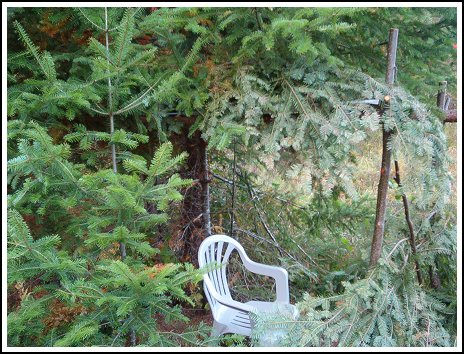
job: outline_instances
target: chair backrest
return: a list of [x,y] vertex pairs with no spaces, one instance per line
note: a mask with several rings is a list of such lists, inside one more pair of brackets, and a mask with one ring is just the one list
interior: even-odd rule
[[[216,291],[223,296],[232,299],[227,280],[226,265],[233,250],[237,250],[242,260],[248,259],[244,249],[239,242],[228,236],[224,235],[212,235],[205,239],[200,246],[198,256],[199,266],[202,267],[216,263],[217,264],[222,264],[222,266],[212,267],[213,269],[203,275],[204,278],[208,277],[213,285]],[[203,286],[209,303],[213,311],[217,308],[218,304],[211,296],[207,286]]]

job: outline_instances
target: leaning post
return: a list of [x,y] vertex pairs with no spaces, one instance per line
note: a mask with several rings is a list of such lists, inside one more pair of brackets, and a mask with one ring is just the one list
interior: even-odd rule
[[[388,187],[388,182],[391,166],[391,158],[392,152],[388,147],[388,143],[392,134],[392,130],[386,130],[383,125],[382,134],[382,158],[377,196],[376,215],[370,257],[370,266],[375,266],[381,255],[384,232],[386,209],[386,202]],[[390,28],[387,56],[387,60],[386,83],[391,87],[393,86],[395,79],[397,70],[396,67],[396,58],[399,29]],[[386,107],[383,108],[383,110],[387,109],[391,99],[390,95],[384,98]]]

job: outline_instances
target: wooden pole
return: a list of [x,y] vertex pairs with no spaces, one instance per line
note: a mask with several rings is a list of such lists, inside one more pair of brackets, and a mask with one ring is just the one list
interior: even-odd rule
[[[450,96],[446,94],[447,85],[447,81],[441,81],[439,84],[439,88],[437,96],[437,107],[443,110],[446,115],[444,121],[443,119],[443,124],[450,122],[457,122],[457,116],[456,109],[452,110],[448,110],[451,100]],[[433,261],[433,265],[429,265],[429,272],[430,286],[435,289],[441,288],[441,283],[440,278],[438,274],[434,269],[434,264],[435,266],[437,261]],[[435,218],[435,214],[430,220],[431,226],[433,223]]]
[[445,115],[443,122],[443,124],[448,123],[457,123],[457,109],[448,110],[451,102],[451,96],[447,92],[447,81],[440,81],[439,85],[439,89],[437,95],[437,107],[444,111]]
[[[388,181],[390,173],[391,163],[391,150],[388,149],[388,142],[390,139],[392,131],[387,131],[383,127],[382,134],[382,160],[380,172],[380,177],[378,187],[375,223],[370,256],[370,266],[376,265],[381,255],[384,232],[386,209],[386,202],[388,187]],[[398,29],[390,29],[387,60],[386,83],[391,87],[394,83],[397,69],[396,68],[396,56],[398,40]],[[391,98],[387,96],[385,99],[385,104],[388,105]]]
[[439,84],[439,90],[437,96],[437,105],[440,109],[445,110],[445,105],[447,93],[447,81],[441,81]]

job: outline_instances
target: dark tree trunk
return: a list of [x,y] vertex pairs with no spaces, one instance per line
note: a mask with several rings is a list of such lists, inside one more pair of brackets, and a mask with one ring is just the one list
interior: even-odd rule
[[183,262],[189,262],[198,267],[198,250],[201,243],[205,237],[211,235],[210,222],[209,197],[209,190],[210,174],[208,168],[207,144],[201,137],[201,132],[197,131],[192,136],[188,137],[189,126],[194,122],[194,118],[188,117],[175,117],[184,122],[184,127],[181,134],[174,134],[171,140],[179,151],[185,151],[189,154],[186,162],[180,172],[181,178],[190,178],[195,180],[194,184],[184,190],[184,197],[182,204],[180,219],[176,222],[171,243],[172,248]]

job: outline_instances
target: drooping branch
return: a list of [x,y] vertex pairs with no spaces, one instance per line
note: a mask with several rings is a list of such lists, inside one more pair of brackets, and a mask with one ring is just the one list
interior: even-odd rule
[[[417,252],[416,247],[416,243],[414,229],[410,216],[409,211],[409,205],[407,197],[403,192],[402,195],[402,199],[404,208],[406,223],[407,221],[410,237],[409,235],[409,240],[413,256],[416,257]],[[399,167],[398,161],[394,160],[395,168],[395,181],[401,189],[401,183]],[[415,264],[418,282],[419,282],[419,285],[422,285],[423,281],[422,275],[418,260],[415,258]]]
[[295,257],[275,243],[269,240],[250,231],[239,228],[234,228],[235,231],[238,231],[243,233],[257,240],[262,241],[273,246],[277,248],[280,254],[285,253],[287,256],[295,261],[297,261]]
[[[312,257],[302,248],[300,244],[288,235],[286,235],[286,238],[296,245],[299,250],[306,256],[311,263],[317,267],[319,267]],[[260,191],[252,186],[248,179],[248,185],[241,184],[235,183],[235,185],[248,191],[249,187],[255,196],[258,197],[266,193]],[[305,208],[290,201],[271,194],[267,195],[268,196],[279,201],[280,202],[298,209],[305,210]],[[214,173],[212,173],[212,176],[225,183],[233,186],[233,181],[230,180]],[[234,226],[233,231],[239,231],[244,232],[253,237],[249,231],[245,232],[246,231]],[[279,249],[279,246],[268,240],[261,238],[259,238],[272,245]],[[280,247],[283,252],[288,255],[287,251]],[[295,257],[289,257],[293,259]]]

